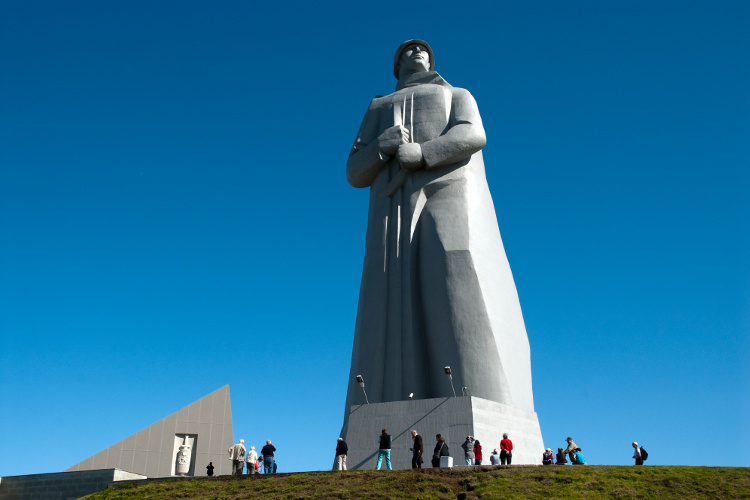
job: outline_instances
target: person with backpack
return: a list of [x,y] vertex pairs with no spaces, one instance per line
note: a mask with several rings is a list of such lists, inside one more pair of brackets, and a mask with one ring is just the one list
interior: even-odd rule
[[631,457],[635,459],[635,465],[643,465],[644,460],[646,460],[649,454],[641,446],[640,449],[638,443],[634,441],[632,445],[635,451],[633,457]]
[[553,454],[552,449],[548,448],[547,448],[543,454],[543,465],[552,465],[553,463]]

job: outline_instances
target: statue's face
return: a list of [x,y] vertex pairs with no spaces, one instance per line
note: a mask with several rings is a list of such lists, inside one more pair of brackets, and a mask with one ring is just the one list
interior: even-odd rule
[[400,68],[415,72],[420,72],[429,71],[430,66],[429,53],[423,45],[417,44],[413,44],[406,47],[402,52],[400,59]]

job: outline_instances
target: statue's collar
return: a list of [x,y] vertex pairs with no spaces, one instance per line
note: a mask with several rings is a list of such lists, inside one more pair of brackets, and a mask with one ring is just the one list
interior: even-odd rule
[[397,90],[422,84],[435,84],[450,87],[450,86],[436,71],[429,71],[427,72],[423,72],[415,73],[402,80],[399,80],[395,90]]

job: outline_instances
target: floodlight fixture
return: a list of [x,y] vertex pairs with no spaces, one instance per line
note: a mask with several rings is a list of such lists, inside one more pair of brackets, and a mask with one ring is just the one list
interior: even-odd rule
[[444,369],[446,375],[448,376],[451,386],[454,396],[455,397],[457,397],[455,391],[452,380],[451,370],[450,366],[445,366]]
[[369,406],[369,401],[366,394],[364,381],[362,376],[360,375],[356,375],[356,379],[358,383],[362,389],[366,400],[366,402]]
[[410,398],[408,399],[413,399],[414,393],[410,393],[408,397]]
[[463,387],[462,390],[462,396],[466,396],[466,394],[469,388],[467,387]]

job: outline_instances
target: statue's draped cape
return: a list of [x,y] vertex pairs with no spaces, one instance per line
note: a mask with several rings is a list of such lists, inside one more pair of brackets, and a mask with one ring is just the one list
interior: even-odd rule
[[[347,178],[354,187],[371,187],[365,255],[356,323],[345,416],[351,405],[366,403],[354,376],[363,375],[370,403],[404,400],[413,392],[415,399],[453,396],[444,368],[450,366],[457,393],[465,387],[469,394],[533,412],[529,346],[517,293],[500,235],[493,203],[486,181],[482,152],[486,136],[476,104],[469,91],[451,86],[435,72],[424,72],[400,82],[395,93],[371,101],[347,162]],[[413,141],[421,145],[426,167],[410,173],[402,187],[389,198],[386,187],[401,169],[397,159],[385,157],[380,151],[377,137],[396,123],[412,131]]]

